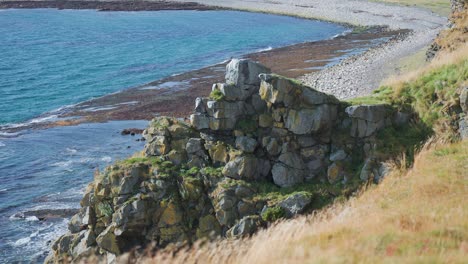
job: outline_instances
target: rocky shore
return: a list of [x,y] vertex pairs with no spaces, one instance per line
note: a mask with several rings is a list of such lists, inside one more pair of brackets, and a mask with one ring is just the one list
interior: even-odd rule
[[173,10],[197,10],[201,11],[206,10],[214,10],[219,8],[208,6],[194,2],[186,2],[186,3],[167,1],[88,1],[84,0],[80,1],[63,1],[59,0],[45,1],[11,1],[7,0],[5,1],[0,1],[0,9],[15,8],[46,8],[69,9],[95,9],[101,11],[150,11]]
[[351,105],[285,77],[271,73],[270,69],[253,61],[233,59],[226,67],[225,83],[215,83],[209,96],[195,99],[195,110],[188,123],[179,119],[160,117],[153,119],[144,133],[146,144],[143,152],[109,167],[101,173],[96,174],[93,182],[89,185],[81,202],[82,209],[70,221],[69,232],[56,241],[47,262],[77,261],[94,254],[110,263],[119,255],[134,247],[155,243],[159,248],[174,243],[190,243],[202,238],[239,237],[249,235],[281,217],[290,217],[321,208],[338,196],[348,197],[365,182],[380,182],[388,170],[383,161],[390,156],[379,151],[378,131],[390,128],[397,129],[410,121],[411,113],[401,112],[387,105]]

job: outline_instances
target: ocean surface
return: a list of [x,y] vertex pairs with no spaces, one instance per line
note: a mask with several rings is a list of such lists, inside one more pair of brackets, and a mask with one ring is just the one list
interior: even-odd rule
[[[347,30],[341,26],[329,23],[280,16],[243,12],[227,11],[98,12],[90,10],[70,10],[37,9],[33,10],[0,10],[0,126],[17,126],[22,123],[40,122],[37,116],[47,112],[51,116],[62,107],[180,73],[214,64],[247,53],[303,42],[330,38]],[[42,221],[33,216],[27,216],[30,211],[78,208],[84,188],[92,179],[94,171],[142,149],[144,143],[137,140],[139,136],[120,136],[122,128],[145,128],[146,121],[120,121],[100,124],[85,124],[69,127],[60,127],[44,130],[22,131],[18,134],[10,134],[0,131],[0,263],[19,263],[42,262],[52,241],[65,232],[68,218],[59,218]]]

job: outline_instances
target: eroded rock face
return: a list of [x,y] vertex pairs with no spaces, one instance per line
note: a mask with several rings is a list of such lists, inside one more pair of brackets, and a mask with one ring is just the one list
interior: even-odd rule
[[213,85],[217,98],[196,98],[195,112],[190,119],[190,123],[168,117],[158,117],[151,121],[143,134],[146,140],[144,151],[136,156],[109,167],[98,175],[88,187],[81,203],[82,209],[70,220],[69,231],[53,244],[53,252],[47,261],[60,262],[69,257],[74,261],[90,253],[101,255],[109,261],[115,260],[116,256],[134,247],[154,243],[161,248],[172,243],[222,236],[240,237],[250,235],[265,224],[261,215],[265,208],[281,208],[288,217],[307,212],[315,197],[309,193],[293,193],[285,198],[275,199],[265,194],[262,185],[291,189],[300,184],[327,184],[345,187],[350,178],[360,176],[362,181],[380,181],[387,171],[373,156],[376,132],[388,126],[407,122],[408,116],[398,116],[388,106],[374,105],[349,106],[333,97],[286,78],[272,74],[268,68],[249,60],[232,60],[226,68],[226,82]]

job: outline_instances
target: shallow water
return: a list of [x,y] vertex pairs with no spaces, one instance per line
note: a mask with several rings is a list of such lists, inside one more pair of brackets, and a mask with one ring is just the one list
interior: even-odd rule
[[92,179],[94,170],[101,169],[119,159],[123,159],[142,149],[144,142],[137,140],[142,136],[123,136],[119,134],[123,128],[144,128],[148,121],[117,121],[100,124],[84,124],[77,126],[63,127],[27,132],[18,137],[10,138],[0,138],[0,235],[0,262],[28,261],[41,261],[50,241],[56,238],[66,230],[67,219],[60,219],[41,221],[34,217],[21,218],[21,213],[43,209],[57,209],[78,208],[85,187]]
[[344,27],[330,23],[279,16],[254,13],[230,11],[170,11],[148,12],[99,12],[91,10],[68,10],[37,9],[33,10],[4,10],[0,16],[0,113],[0,124],[23,122],[48,111],[130,87],[139,85],[165,77],[217,63],[227,59],[251,52],[302,42],[329,38],[346,30]]
[[[199,68],[247,53],[301,42],[330,38],[345,31],[344,27],[328,23],[280,16],[230,11],[99,12],[89,10],[3,10],[0,14],[0,119],[0,125],[44,121],[37,115],[92,98],[142,84],[175,74]],[[52,241],[65,232],[68,219],[64,218],[42,221],[34,217],[21,217],[21,213],[42,209],[57,209],[78,208],[84,187],[92,180],[94,171],[142,149],[144,143],[136,140],[139,136],[120,136],[122,128],[145,128],[146,121],[121,121],[101,124],[85,124],[69,127],[60,127],[44,130],[22,131],[19,135],[0,132],[0,263],[23,262],[42,262]],[[53,112],[45,118],[54,119]],[[170,88],[172,84],[168,83],[163,88]],[[99,111],[91,107],[88,111]]]

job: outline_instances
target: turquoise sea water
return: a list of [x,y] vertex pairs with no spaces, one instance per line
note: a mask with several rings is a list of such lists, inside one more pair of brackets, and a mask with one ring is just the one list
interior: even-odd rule
[[[100,12],[88,10],[67,10],[38,9],[34,10],[0,10],[0,125],[34,122],[38,115],[72,104],[179,73],[214,64],[233,57],[263,49],[277,47],[302,42],[329,38],[343,32],[346,28],[329,23],[278,16],[242,12],[226,11]],[[144,143],[131,136],[122,136],[118,133],[124,128],[134,127],[145,128],[146,121],[122,121],[102,124],[89,124],[35,131],[23,131],[18,137],[0,133],[0,263],[20,263],[41,262],[51,242],[66,230],[67,219],[40,221],[34,217],[21,217],[24,212],[46,209],[77,208],[85,185],[92,180],[93,171],[140,150]]]
[[65,105],[74,104],[95,97],[152,81],[175,74],[207,66],[243,54],[271,47],[277,47],[300,42],[329,38],[343,32],[345,28],[334,24],[288,17],[244,12],[224,11],[99,12],[88,10],[67,10],[38,9],[34,10],[0,10],[0,113],[0,124],[24,122],[47,111],[52,111]]

